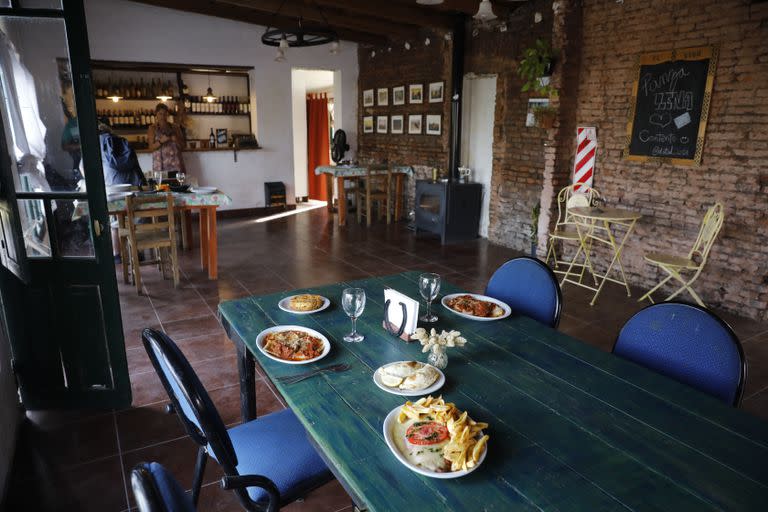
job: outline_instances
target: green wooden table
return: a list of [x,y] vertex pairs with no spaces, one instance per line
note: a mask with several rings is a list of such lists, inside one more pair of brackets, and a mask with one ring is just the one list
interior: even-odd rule
[[[475,418],[489,423],[489,450],[485,463],[469,476],[453,480],[436,480],[417,475],[398,462],[384,443],[382,426],[385,416],[406,399],[380,391],[372,381],[373,371],[384,363],[404,359],[427,360],[417,343],[408,344],[387,334],[381,326],[385,285],[418,298],[417,273],[412,272],[303,290],[331,298],[332,306],[319,314],[302,316],[285,313],[277,307],[278,300],[297,291],[245,298],[219,304],[221,318],[240,355],[241,391],[244,419],[255,418],[254,357],[306,428],[326,462],[359,506],[374,510],[564,510],[585,511],[608,510],[768,510],[768,424],[690,388],[586,344],[523,316],[492,322],[477,322],[460,318],[438,305],[438,329],[459,329],[469,341],[464,348],[450,349],[446,383],[439,393]],[[264,357],[254,345],[258,332],[275,324],[305,325],[321,332],[331,340],[332,351],[325,359],[310,365],[286,365]],[[367,338],[360,344],[347,344],[340,339],[351,327],[339,304],[342,289],[348,286],[364,287],[369,301],[358,325]],[[351,364],[350,372],[320,375],[293,385],[282,385],[274,378],[299,373],[309,368],[343,362]],[[441,293],[462,291],[444,282]]]

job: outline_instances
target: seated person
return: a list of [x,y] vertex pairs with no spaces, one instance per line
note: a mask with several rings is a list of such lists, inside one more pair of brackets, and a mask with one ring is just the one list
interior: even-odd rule
[[146,180],[139,164],[137,156],[126,139],[113,133],[105,118],[101,118],[98,123],[104,176],[106,186],[121,184],[130,184],[135,186],[146,185]]

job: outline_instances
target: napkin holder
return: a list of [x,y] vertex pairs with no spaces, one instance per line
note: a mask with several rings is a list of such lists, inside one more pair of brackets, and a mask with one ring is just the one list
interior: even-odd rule
[[410,335],[404,332],[408,322],[407,311],[405,304],[401,302],[398,303],[402,310],[402,321],[398,327],[389,321],[389,309],[391,302],[390,300],[386,300],[384,310],[384,319],[382,323],[385,330],[391,335],[399,338],[406,342],[410,342]]

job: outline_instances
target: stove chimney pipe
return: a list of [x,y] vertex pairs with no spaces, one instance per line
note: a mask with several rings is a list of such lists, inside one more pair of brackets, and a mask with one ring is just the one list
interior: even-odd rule
[[460,159],[461,131],[461,121],[464,63],[465,35],[466,17],[460,14],[456,19],[452,34],[452,79],[450,141],[450,146],[448,176],[450,183],[458,179],[458,167],[462,164]]

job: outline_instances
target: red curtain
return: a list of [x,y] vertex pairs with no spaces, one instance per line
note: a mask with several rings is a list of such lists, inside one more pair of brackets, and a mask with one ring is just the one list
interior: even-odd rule
[[327,94],[309,94],[306,101],[307,119],[308,181],[308,191],[309,199],[328,201],[324,175],[316,176],[314,171],[317,166],[329,165],[329,119]]

